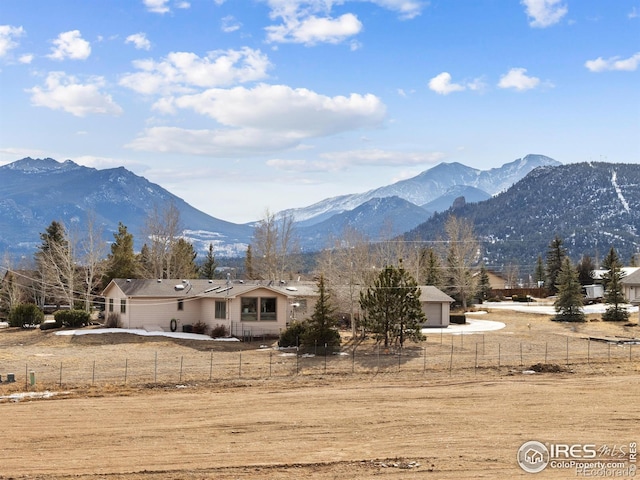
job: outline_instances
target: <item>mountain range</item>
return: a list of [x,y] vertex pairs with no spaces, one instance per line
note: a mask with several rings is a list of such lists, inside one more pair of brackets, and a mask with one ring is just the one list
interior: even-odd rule
[[[25,158],[0,167],[0,252],[32,254],[40,243],[39,236],[53,220],[62,221],[70,228],[81,230],[90,212],[95,216],[95,221],[103,227],[106,241],[110,241],[120,221],[126,225],[140,248],[145,221],[154,207],[173,202],[180,212],[185,236],[199,252],[204,252],[211,242],[218,257],[242,255],[251,239],[255,222],[236,224],[210,216],[194,208],[175,195],[122,167],[102,170],[81,166],[69,160],[61,162],[48,158],[42,159]],[[327,247],[330,237],[339,237],[346,227],[356,228],[373,241],[395,237],[408,231],[417,238],[425,228],[431,229],[437,226],[449,208],[482,221],[482,212],[490,205],[499,205],[511,213],[485,217],[487,227],[503,218],[512,225],[490,232],[478,226],[478,233],[487,238],[514,234],[508,229],[519,229],[518,224],[532,216],[543,216],[542,206],[520,193],[520,189],[547,189],[546,198],[553,198],[566,190],[567,178],[557,183],[550,180],[534,186],[530,183],[544,172],[563,177],[563,164],[543,155],[528,155],[497,168],[482,171],[457,163],[441,163],[411,178],[365,192],[329,198],[304,208],[288,210],[279,213],[293,215],[301,245],[306,252]],[[551,201],[544,205],[549,212],[548,223],[539,234],[546,235],[542,241],[547,243],[556,218],[580,228],[590,228],[587,212],[580,218],[582,225],[555,211],[568,205]],[[517,252],[510,253],[509,242],[503,242],[500,252],[489,251],[493,262],[504,261]],[[627,171],[620,167],[617,174],[622,190],[628,189]],[[574,173],[597,168],[578,163]],[[589,184],[589,174],[574,188],[578,189]],[[514,198],[505,205],[494,202],[505,202],[504,198]],[[630,237],[624,237],[630,246],[633,242]],[[547,192],[548,188],[555,188],[556,192]]]
[[537,168],[507,190],[485,201],[474,204],[466,204],[435,215],[405,235],[406,240],[429,242],[441,239],[447,217],[451,213],[470,222],[481,244],[485,264],[493,268],[510,264],[525,266],[532,272],[539,254],[545,261],[548,245],[556,235],[561,238],[569,256],[576,260],[587,254],[598,264],[613,245],[624,264],[640,251],[640,165],[618,163],[587,162],[559,166]]
[[94,223],[101,226],[107,241],[111,240],[121,221],[139,241],[147,218],[154,208],[173,202],[180,212],[181,221],[197,249],[204,251],[210,242],[214,244],[219,254],[233,255],[245,249],[253,231],[250,226],[231,223],[210,216],[194,208],[175,195],[122,167],[100,170],[79,165],[69,160],[59,162],[51,158],[39,159],[25,158],[0,167],[0,251],[21,254],[32,253],[41,242],[39,236],[53,220],[62,221],[68,229],[77,227],[81,232],[86,225],[89,214],[95,215]]

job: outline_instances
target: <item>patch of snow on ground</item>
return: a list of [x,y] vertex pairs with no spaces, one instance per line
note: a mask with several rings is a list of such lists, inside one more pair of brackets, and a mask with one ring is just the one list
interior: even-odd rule
[[[556,315],[555,307],[551,304],[546,304],[535,302],[526,303],[518,302],[486,302],[483,304],[486,308],[493,309],[501,309],[547,315]],[[600,313],[604,313],[608,306],[604,304],[594,304],[592,305],[586,305],[582,308],[585,314]],[[638,306],[624,305],[629,313],[638,313]]]
[[148,331],[141,329],[102,328],[98,329],[76,330],[64,330],[56,332],[56,335],[66,336],[113,333],[126,333],[144,336],[162,336],[170,338],[209,341],[239,341],[239,339],[231,337],[213,338],[207,335],[190,333],[178,332]]
[[35,398],[40,398],[47,399],[60,394],[67,394],[71,392],[52,392],[46,391],[44,392],[24,392],[14,393],[7,395],[0,396],[0,401],[4,400],[8,400],[16,402],[28,398],[30,399]]
[[428,336],[434,334],[441,334],[462,335],[486,332],[487,331],[493,331],[505,328],[505,324],[501,322],[486,320],[467,319],[467,323],[463,325],[459,324],[451,324],[445,328],[422,328],[422,334]]

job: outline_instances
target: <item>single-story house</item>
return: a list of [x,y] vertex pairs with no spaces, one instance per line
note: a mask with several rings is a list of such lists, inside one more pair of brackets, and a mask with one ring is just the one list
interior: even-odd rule
[[[167,279],[113,279],[104,290],[105,314],[118,312],[123,328],[161,328],[165,330],[183,330],[183,326],[203,322],[209,330],[219,325],[224,326],[232,336],[245,336],[279,335],[292,320],[303,320],[311,316],[318,296],[316,283],[310,282],[295,282],[275,284],[271,282],[245,282],[198,279],[185,280]],[[421,286],[421,304],[428,319],[425,326],[449,326],[449,308],[454,299],[432,286]]]
[[210,330],[219,325],[225,326],[231,335],[242,336],[278,335],[284,329],[297,308],[295,304],[297,290],[288,290],[286,285],[276,287],[267,283],[243,283],[201,279],[180,280],[172,279],[113,279],[102,292],[105,299],[105,315],[114,312],[119,313],[123,328],[142,328],[159,327],[167,331],[178,329],[182,330],[184,325],[192,325],[198,322],[204,322]]

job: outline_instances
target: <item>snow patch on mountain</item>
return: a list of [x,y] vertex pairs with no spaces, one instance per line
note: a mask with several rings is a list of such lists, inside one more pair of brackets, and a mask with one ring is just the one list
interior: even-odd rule
[[630,210],[629,204],[623,195],[622,191],[618,184],[617,183],[617,172],[614,170],[612,173],[611,181],[618,197],[622,204],[624,209],[629,214]]

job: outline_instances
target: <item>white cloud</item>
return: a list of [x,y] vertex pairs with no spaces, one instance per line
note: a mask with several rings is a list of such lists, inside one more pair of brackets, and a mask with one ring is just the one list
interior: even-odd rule
[[331,135],[340,132],[381,125],[387,110],[379,98],[371,94],[329,97],[303,88],[293,89],[285,85],[273,85],[261,84],[251,89],[237,87],[230,89],[211,89],[199,94],[182,96],[174,100],[177,108],[190,109],[200,114],[208,116],[220,123],[228,126],[285,132],[287,136],[302,138]]
[[638,52],[626,59],[622,59],[618,56],[605,59],[599,57],[594,60],[585,61],[585,67],[593,72],[614,71],[635,71],[638,67],[640,63],[640,52]]
[[497,87],[505,89],[511,88],[519,91],[523,91],[535,88],[540,84],[540,79],[536,77],[526,76],[527,69],[523,68],[511,68],[509,72],[501,77]]
[[568,10],[567,6],[561,3],[561,0],[521,0],[521,4],[525,5],[527,14],[531,19],[529,23],[530,27],[544,28],[557,23],[567,14]]
[[443,160],[447,156],[442,152],[413,152],[393,151],[377,149],[366,149],[337,152],[333,152],[322,154],[321,157],[332,162],[336,168],[342,169],[348,166],[410,166],[432,164]]
[[100,89],[104,86],[104,79],[100,77],[93,77],[83,84],[79,83],[75,77],[61,72],[50,72],[45,81],[44,87],[34,87],[26,91],[31,94],[31,103],[35,106],[46,107],[55,110],[63,110],[75,116],[82,117],[91,114],[97,114],[118,115],[122,113],[122,108],[113,101],[110,95],[102,93]]
[[83,60],[89,57],[91,52],[91,47],[88,41],[83,39],[79,30],[74,30],[61,33],[57,39],[53,40],[54,47],[52,47],[52,53],[48,57],[55,60],[62,60],[66,59]]
[[373,3],[389,10],[395,11],[399,13],[401,19],[411,19],[421,14],[422,9],[426,2],[407,0],[369,0]]
[[149,60],[139,60],[132,63],[140,72],[123,75],[120,81],[121,85],[143,94],[150,94],[191,91],[194,87],[205,88],[231,85],[235,83],[253,81],[264,79],[271,65],[267,57],[262,52],[245,47],[239,50],[230,50],[209,52],[206,57],[200,57],[193,53],[185,52],[172,52],[160,61]]
[[453,92],[465,90],[467,88],[463,85],[454,83],[451,82],[451,75],[447,72],[443,72],[436,76],[432,78],[429,82],[429,88],[439,94],[446,95]]
[[481,91],[485,89],[486,85],[480,77],[476,79],[462,83],[453,83],[451,80],[451,75],[447,72],[442,72],[430,80],[428,85],[431,90],[442,95],[447,95],[454,92],[467,90],[476,91]]
[[168,13],[170,10],[167,4],[169,0],[143,0],[144,5],[147,7],[148,11],[161,14]]
[[0,58],[6,56],[10,50],[16,48],[19,44],[14,40],[17,38],[23,36],[25,32],[22,26],[16,27],[9,25],[0,25]]
[[230,33],[238,30],[241,28],[242,24],[235,19],[231,14],[222,18],[221,23],[221,27],[222,31],[226,33]]
[[252,129],[238,129],[220,130],[208,129],[192,130],[175,127],[153,127],[147,129],[130,143],[125,146],[134,150],[153,152],[165,152],[224,157],[266,153],[293,147],[297,143],[297,139],[274,135],[269,132]]
[[30,64],[33,60],[34,56],[31,54],[25,54],[21,56],[18,59],[20,63],[25,64]]
[[304,89],[293,89],[287,86],[262,84],[250,89],[239,87],[231,89],[211,89],[198,94],[165,99],[156,104],[156,108],[166,110],[189,109],[213,119],[222,127],[214,129],[190,130],[172,127],[154,127],[146,130],[128,146],[136,150],[177,152],[217,156],[231,156],[252,153],[267,153],[296,147],[305,139],[322,137],[364,128],[378,127],[384,119],[386,110],[380,99],[372,95],[358,95],[329,97]]
[[[271,9],[270,16],[273,20],[281,20],[280,24],[266,27],[268,41],[274,43],[299,43],[307,45],[314,45],[320,43],[340,43],[362,31],[363,27],[362,23],[354,13],[344,13],[339,16],[332,15],[333,5],[343,5],[344,1],[334,2],[330,0],[265,0]],[[401,19],[410,19],[419,15],[426,3],[418,0],[367,0],[381,7],[398,13]],[[352,42],[351,49],[358,49],[360,45]]]
[[637,18],[639,15],[638,11],[636,7],[632,7],[632,10],[628,13],[627,17],[630,19]]
[[136,49],[149,50],[151,49],[151,42],[147,39],[145,34],[141,32],[134,34],[130,35],[126,38],[125,43],[133,43]]
[[268,166],[281,171],[292,172],[330,172],[344,171],[352,167],[376,167],[423,166],[427,164],[433,164],[447,158],[443,152],[413,152],[391,151],[376,149],[367,149],[325,153],[320,155],[321,160],[301,160],[271,159],[266,162]]
[[183,9],[189,9],[191,6],[190,2],[186,1],[181,1],[176,3],[176,8]]
[[339,43],[343,41],[347,38],[357,34],[362,30],[362,24],[355,15],[348,13],[336,18],[311,16],[301,19],[296,18],[290,19],[285,19],[284,25],[270,26],[266,28],[268,33],[267,38],[268,41],[278,43],[300,43],[308,45],[314,45],[318,43]]

